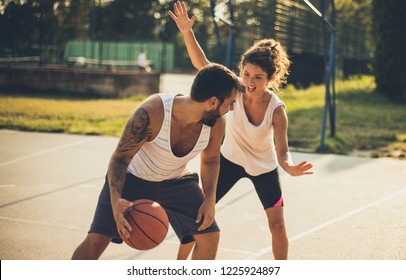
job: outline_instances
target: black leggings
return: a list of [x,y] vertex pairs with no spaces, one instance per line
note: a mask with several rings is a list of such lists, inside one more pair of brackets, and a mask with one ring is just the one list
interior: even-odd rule
[[273,171],[256,176],[249,175],[242,166],[235,164],[227,159],[221,154],[220,170],[217,188],[216,197],[217,202],[234,186],[236,182],[245,177],[249,179],[253,182],[255,189],[264,209],[267,209],[273,207],[283,206],[283,200],[280,186],[278,173],[276,167]]

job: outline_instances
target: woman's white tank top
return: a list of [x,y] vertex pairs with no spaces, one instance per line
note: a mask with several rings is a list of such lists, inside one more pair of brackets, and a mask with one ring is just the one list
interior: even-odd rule
[[272,96],[264,117],[262,123],[257,126],[253,125],[249,120],[244,109],[243,94],[238,95],[235,105],[234,110],[227,113],[226,132],[224,141],[221,150],[223,156],[234,163],[243,167],[248,174],[255,176],[274,170],[278,163],[274,144],[272,119],[275,109],[281,106],[285,106],[284,102],[280,100],[278,96],[272,92]]

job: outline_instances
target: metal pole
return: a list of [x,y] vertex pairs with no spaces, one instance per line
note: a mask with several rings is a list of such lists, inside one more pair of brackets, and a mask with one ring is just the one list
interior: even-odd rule
[[[335,28],[331,35],[331,43],[330,64],[330,74],[332,90],[332,97],[331,118],[330,116],[331,122],[331,137],[335,137],[336,135],[336,102],[335,81],[335,69],[336,65],[335,64],[336,42],[336,32]],[[335,9],[335,7],[334,0],[331,0],[331,17],[332,23],[334,27],[336,26]]]
[[234,13],[233,5],[232,0],[229,0],[228,3],[229,8],[231,25],[230,28],[229,39],[227,53],[226,61],[226,65],[229,69],[231,66],[231,61],[234,55],[235,36],[234,19],[233,13]]
[[332,24],[325,15],[325,13],[322,13],[315,8],[308,0],[302,0],[321,18],[327,25],[328,25],[330,29],[335,31],[335,24]]
[[[330,107],[329,76],[329,72],[327,64],[328,62],[327,38],[326,22],[322,20],[321,22],[322,26],[323,51],[324,55],[325,83],[325,103],[323,115],[322,126],[320,144],[320,151],[324,151],[325,133],[327,120],[329,108]],[[321,20],[324,16],[325,12],[325,0],[320,0],[321,12],[320,16]]]
[[215,11],[214,11],[216,4],[216,0],[210,0],[211,8],[212,17],[214,21],[215,33],[217,40],[217,48],[218,46],[220,52],[221,48],[221,44],[220,35],[217,23],[216,21],[217,19],[215,15]]
[[[321,12],[316,9],[308,0],[302,0],[320,17],[322,26],[323,49],[325,66],[325,103],[323,115],[321,135],[320,144],[320,150],[324,151],[325,134],[327,119],[328,116],[330,116],[330,133],[331,137],[334,137],[336,132],[335,117],[335,112],[336,108],[335,103],[335,58],[336,32],[335,9],[334,0],[320,0]],[[326,15],[326,4],[331,1],[332,8],[331,17],[331,21],[329,21]],[[328,26],[331,33],[330,38],[330,48],[328,51],[327,28]],[[332,92],[332,101],[331,99],[331,95],[330,88]]]

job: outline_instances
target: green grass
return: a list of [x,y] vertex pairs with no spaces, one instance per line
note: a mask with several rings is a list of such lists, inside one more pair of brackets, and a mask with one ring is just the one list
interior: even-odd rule
[[[55,97],[36,95],[28,96],[12,93],[0,93],[0,128],[4,128],[17,130],[51,132],[78,134],[119,136],[130,114],[145,97],[137,97],[125,99],[75,99],[67,97]],[[403,150],[406,145],[406,104],[393,104],[375,92],[375,85],[373,77],[363,76],[336,82],[336,137],[330,137],[330,129],[327,121],[325,145],[323,152],[342,154],[348,154],[355,150],[377,150],[392,147]],[[319,149],[325,95],[324,86],[313,86],[307,89],[296,89],[292,87],[288,87],[278,94],[286,102],[289,121],[289,129],[288,133],[290,146],[315,151]]]
[[[398,143],[397,148],[406,146],[405,136],[406,130],[406,104],[396,104],[388,102],[385,98],[375,92],[375,83],[373,77],[367,76],[355,77],[345,81],[337,81],[336,86],[336,134],[334,138],[330,137],[329,121],[327,121],[326,135],[324,151],[340,154],[348,154],[355,150],[378,150]],[[304,90],[299,90],[289,87],[280,95],[286,103],[288,109],[289,123],[289,145],[315,150],[319,150],[325,99],[325,86],[314,86]]]
[[128,99],[114,100],[108,99],[104,100],[58,99],[39,97],[26,97],[22,96],[14,97],[10,95],[1,94],[0,99],[0,128],[30,131],[55,132],[76,134],[97,135],[106,135],[119,136],[129,116],[140,101],[135,99]]

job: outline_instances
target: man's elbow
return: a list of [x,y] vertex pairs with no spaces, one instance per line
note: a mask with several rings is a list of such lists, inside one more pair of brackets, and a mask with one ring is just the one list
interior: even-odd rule
[[213,165],[220,164],[220,155],[214,155],[212,156],[203,158],[201,161],[201,164],[209,165]]
[[110,166],[114,165],[115,166],[121,166],[127,168],[131,161],[131,158],[123,154],[117,153],[113,153],[110,159]]

